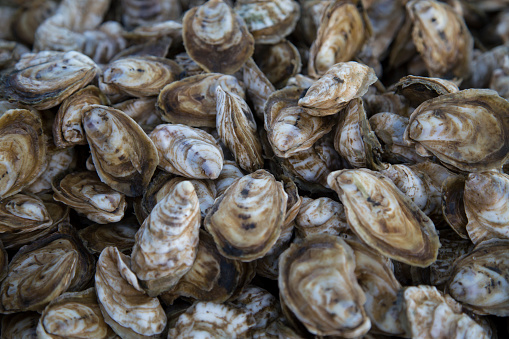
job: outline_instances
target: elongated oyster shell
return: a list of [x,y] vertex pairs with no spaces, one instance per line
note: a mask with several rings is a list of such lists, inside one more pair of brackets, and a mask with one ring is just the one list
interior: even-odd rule
[[345,208],[348,223],[357,236],[367,244],[390,258],[415,266],[426,267],[433,263],[437,257],[440,244],[433,222],[421,211],[386,177],[378,173],[365,169],[338,171],[331,173],[328,178],[329,185],[336,191]]
[[447,179],[442,186],[442,210],[444,218],[454,231],[463,239],[469,239],[469,236],[466,227],[469,221],[466,214],[465,209],[464,199],[465,177],[460,176]]
[[128,196],[139,196],[147,186],[157,166],[159,159],[156,148],[150,139],[136,122],[122,112],[113,108],[99,105],[91,105],[89,110],[83,114],[83,124],[88,142],[90,146],[93,162],[99,176],[104,183]]
[[247,91],[247,95],[253,104],[255,116],[261,120],[264,120],[264,109],[265,103],[270,95],[275,91],[275,88],[266,76],[260,69],[251,57],[246,62],[242,68],[243,80]]
[[290,225],[298,215],[302,202],[303,198],[299,194],[298,189],[295,183],[290,178],[286,176],[281,177],[283,183],[285,192],[286,192],[288,197],[287,202],[287,206],[283,228],[284,229]]
[[37,330],[37,337],[43,339],[56,339],[64,337],[89,338],[105,339],[114,337],[114,332],[105,322],[100,310],[96,294],[95,289],[92,287],[81,292],[65,293],[54,300],[44,309],[38,323]]
[[268,99],[265,106],[265,119],[264,124],[268,139],[275,154],[280,157],[287,158],[301,151],[311,148],[314,143],[323,136],[332,130],[333,126],[332,121],[332,117],[317,117],[312,114],[312,109],[303,108],[296,104],[303,90],[298,87],[287,87],[273,93]]
[[136,274],[140,281],[141,286],[146,290],[149,296],[155,296],[173,287],[184,274],[189,271],[196,257],[200,220],[199,202],[192,184],[186,180],[175,186],[173,190],[155,206],[143,223],[136,235],[132,256],[132,269]]
[[235,77],[214,73],[202,74],[186,78],[169,84],[162,89],[158,97],[157,107],[161,112],[162,119],[175,124],[184,124],[197,127],[216,127],[216,89],[218,85],[224,89],[239,95],[244,98],[244,90]]
[[317,235],[306,238],[301,244],[293,244],[282,255],[280,261],[280,271],[278,283],[281,299],[310,332],[317,335],[335,335],[350,338],[358,337],[368,332],[371,327],[371,323],[363,308],[366,298],[355,277],[355,259],[354,252],[348,244],[338,237],[327,235]]
[[39,115],[31,111],[23,109],[11,109],[0,116],[0,200],[17,193],[30,184],[38,177],[45,163],[46,149],[45,140],[43,136],[42,123]]
[[246,171],[253,172],[263,167],[262,147],[257,134],[256,123],[249,107],[243,98],[231,92],[223,90],[220,85],[216,89],[217,103],[216,128],[221,139],[233,154],[237,163]]
[[343,206],[339,203],[327,197],[322,197],[315,199],[304,197],[301,207],[295,220],[297,232],[302,239],[313,234],[322,234],[339,235],[349,233],[350,229],[347,223]]
[[53,224],[53,220],[44,203],[41,199],[34,195],[28,195],[19,193],[0,201],[0,233],[9,232],[14,232],[23,233],[37,230],[47,228]]
[[62,148],[78,145],[85,145],[87,142],[82,124],[82,117],[84,112],[90,105],[95,104],[106,105],[110,102],[107,98],[96,86],[90,85],[76,92],[63,101],[54,120],[53,129],[54,142],[57,147]]
[[123,219],[122,221],[106,225],[98,224],[94,224],[79,231],[79,237],[90,252],[96,254],[100,254],[105,247],[116,247],[121,252],[126,252],[131,250],[135,242],[135,235],[140,226],[136,219],[131,216]]
[[367,91],[369,86],[376,82],[377,78],[373,69],[365,65],[352,61],[348,62],[341,62],[336,64],[329,68],[323,76],[311,85],[304,97],[299,99],[298,104],[303,107],[314,108],[314,110],[310,110],[308,114],[319,116],[331,115],[337,113],[348,104],[349,100],[362,97]]
[[184,125],[176,124],[163,124],[158,126],[151,132],[149,136],[157,148],[159,155],[159,166],[166,171],[186,177],[198,179],[216,179],[219,175],[222,168],[223,160],[223,154],[221,149],[213,137],[204,131]]
[[97,174],[90,172],[74,172],[53,183],[54,199],[62,202],[76,210],[78,212],[86,215],[89,219],[98,223],[104,224],[112,222],[116,222],[122,219],[127,205],[123,194],[112,189],[107,185],[101,182]]
[[254,48],[254,39],[243,20],[226,3],[221,0],[211,0],[200,6],[191,9],[187,11],[183,19],[183,29],[182,36],[186,50],[192,59],[208,72],[215,72],[227,74],[232,74],[239,70],[249,57],[253,54]]
[[280,234],[285,215],[287,202],[287,196],[281,183],[277,182],[271,174],[264,170],[259,170],[243,177],[231,185],[222,196],[217,199],[205,218],[204,225],[214,238],[218,249],[224,257],[245,261],[251,261],[264,256],[276,242]]
[[464,171],[478,171],[499,168],[506,162],[509,156],[509,133],[506,132],[509,121],[506,117],[506,113],[509,109],[509,103],[498,95],[495,91],[479,89],[469,89],[455,93],[447,94],[426,101],[419,106],[412,114],[404,136],[405,140],[415,142],[445,163]]
[[402,291],[402,299],[404,303],[406,311],[406,317],[410,333],[413,338],[426,338],[430,337],[437,338],[478,338],[487,339],[489,336],[482,327],[464,313],[462,314],[461,305],[453,300],[448,294],[444,295],[434,287],[421,285],[422,286],[408,287]]
[[165,58],[161,58],[150,56],[133,56],[116,60],[108,65],[104,71],[99,85],[102,86],[103,91],[107,94],[125,93],[137,97],[153,96],[158,95],[162,88],[168,84],[178,79],[183,70],[176,62]]
[[139,286],[137,278],[130,268],[131,262],[130,258],[121,253],[114,247],[107,247],[102,252],[97,263],[95,278],[95,286],[100,309],[103,315],[105,321],[120,337],[148,338],[160,335],[163,331],[167,323],[167,319],[163,309],[158,299],[147,296]]
[[40,316],[40,314],[36,312],[24,312],[20,313],[16,313],[7,315],[3,315],[1,319],[1,333],[3,338],[8,339],[38,339],[37,335],[36,330]]
[[56,106],[73,93],[91,82],[99,70],[97,65],[88,57],[80,53],[74,51],[66,52],[43,51],[36,54],[30,53],[24,54],[22,58],[15,66],[15,70],[3,76],[0,87],[3,91],[3,95],[10,100],[15,100],[33,107],[37,109],[47,109]]

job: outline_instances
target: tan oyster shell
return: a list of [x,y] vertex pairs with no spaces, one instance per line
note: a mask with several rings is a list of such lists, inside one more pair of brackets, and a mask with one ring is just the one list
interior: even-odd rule
[[54,223],[49,212],[43,201],[38,197],[34,195],[28,195],[19,193],[0,201],[0,233],[8,232],[12,233],[13,232],[23,233],[33,231],[50,227]]
[[37,330],[37,334],[38,338],[49,339],[65,337],[92,338],[103,339],[112,338],[114,334],[113,330],[105,323],[97,300],[96,290],[92,287],[81,292],[65,293],[54,300],[44,309],[38,323]]
[[275,154],[280,157],[287,158],[311,147],[320,138],[332,130],[333,126],[332,121],[332,117],[319,117],[312,115],[312,110],[298,106],[297,102],[303,90],[298,87],[287,87],[273,93],[268,99],[265,106],[265,122],[264,124],[268,139]]
[[256,123],[249,107],[243,98],[231,92],[223,90],[220,85],[216,89],[217,102],[216,107],[217,112],[216,119],[216,127],[220,138],[233,154],[237,163],[246,171],[253,172],[263,167],[264,160],[262,156],[262,147],[258,137]]
[[121,252],[126,252],[131,250],[135,242],[135,235],[140,226],[136,219],[131,216],[123,219],[122,221],[114,223],[109,223],[108,225],[94,224],[83,229],[79,230],[79,237],[90,252],[96,254],[100,254],[105,247],[116,247]]
[[17,40],[29,45],[33,45],[35,32],[39,25],[54,13],[58,5],[56,1],[30,1],[30,4],[19,8],[14,17],[11,27],[14,36]]
[[98,223],[104,224],[112,222],[116,222],[122,219],[127,205],[123,194],[112,189],[107,185],[101,182],[98,176],[92,172],[74,172],[53,183],[54,199],[64,203],[74,209],[78,212],[86,215],[89,219]]
[[104,183],[128,196],[139,196],[147,186],[157,166],[159,160],[156,148],[151,140],[134,120],[122,112],[110,107],[98,105],[91,105],[89,110],[83,114],[83,124],[88,142],[90,146],[93,162],[99,176]]
[[158,97],[157,107],[161,112],[162,120],[176,124],[184,124],[197,127],[216,127],[216,89],[218,85],[224,89],[239,95],[244,98],[244,91],[235,77],[214,73],[202,74],[186,78],[169,84],[162,89]]
[[129,99],[125,101],[117,103],[113,107],[122,111],[129,116],[134,120],[140,125],[161,124],[162,122],[161,118],[156,112],[155,106],[158,98],[152,97],[145,97],[143,98],[139,98]]
[[91,82],[99,70],[97,65],[88,57],[80,53],[74,51],[66,52],[43,51],[36,54],[32,53],[25,54],[15,66],[15,70],[4,76],[3,82],[1,87],[4,92],[4,96],[10,100],[15,100],[33,107],[37,109],[47,109],[56,106],[73,93]]
[[427,77],[409,75],[400,79],[399,82],[392,86],[396,93],[403,95],[407,99],[411,106],[416,107],[425,101],[444,94],[459,92],[459,88],[454,82],[439,78]]
[[381,174],[365,169],[355,169],[338,171],[331,173],[328,178],[329,186],[336,191],[345,208],[348,223],[357,236],[367,244],[390,258],[415,266],[426,267],[436,260],[440,243],[433,222],[421,211],[386,177]]
[[55,147],[50,147],[46,155],[47,159],[45,168],[41,174],[37,177],[38,178],[23,190],[26,192],[35,194],[50,191],[51,189],[51,184],[56,177],[73,168],[76,163],[75,152],[74,148],[58,149]]
[[366,298],[355,277],[355,259],[354,252],[348,244],[338,237],[327,235],[317,235],[306,238],[301,244],[293,244],[281,255],[280,264],[280,271],[278,283],[282,300],[311,333],[319,335],[336,335],[349,338],[353,338],[367,333],[371,326],[371,323],[363,308]]
[[508,152],[509,134],[505,132],[509,121],[504,117],[509,107],[509,103],[494,91],[481,89],[468,89],[455,93],[443,95],[433,99],[428,100],[419,106],[412,114],[404,136],[405,140],[415,142],[445,163],[465,171],[479,171],[501,167],[505,163],[509,156]]
[[217,199],[205,218],[204,225],[214,238],[219,251],[224,257],[246,261],[251,261],[262,257],[267,253],[277,240],[280,234],[285,215],[287,202],[287,195],[284,191],[282,184],[276,181],[273,175],[264,170],[259,170],[255,172],[245,176],[235,182]]
[[139,97],[153,96],[158,95],[162,88],[168,84],[178,79],[183,70],[177,63],[169,59],[150,56],[132,56],[119,59],[109,64],[103,72],[99,85],[105,94],[110,94],[125,93],[132,96]]
[[166,326],[167,320],[163,309],[158,299],[147,296],[138,284],[137,278],[130,268],[131,259],[121,253],[114,247],[107,247],[102,252],[98,260],[95,276],[95,286],[97,294],[97,299],[105,321],[119,336],[126,337],[145,338],[160,335]]
[[190,57],[204,69],[209,72],[215,72],[227,74],[232,74],[239,70],[248,58],[253,54],[254,48],[254,38],[248,31],[247,27],[241,18],[226,3],[221,0],[211,0],[198,7],[195,7],[187,11],[183,19],[183,29],[182,36],[186,50]]
[[238,165],[233,161],[229,160],[225,160],[220,174],[216,180],[215,179],[217,193],[216,195],[217,197],[221,196],[232,183],[236,180],[244,176],[244,174]]
[[354,61],[338,63],[330,67],[324,75],[310,86],[304,97],[299,99],[298,104],[303,107],[314,108],[309,114],[319,116],[331,115],[337,113],[349,103],[353,99],[360,98],[368,91],[368,87],[378,80],[373,69],[367,66]]
[[159,166],[168,172],[180,175],[185,177],[199,179],[215,179],[219,176],[223,163],[223,154],[221,149],[214,138],[206,132],[199,129],[179,124],[163,124],[158,126],[150,133],[149,137],[155,145],[159,154]]
[[260,69],[251,57],[246,62],[242,68],[243,80],[247,90],[247,94],[253,105],[255,114],[260,120],[264,120],[264,109],[265,103],[269,97],[275,90],[275,88],[266,76]]
[[303,199],[299,194],[298,189],[296,185],[291,178],[285,176],[281,177],[283,183],[285,192],[286,192],[288,197],[287,202],[287,208],[284,221],[283,228],[284,229],[290,225],[298,215]]
[[23,312],[21,313],[16,313],[2,316],[1,320],[2,336],[6,339],[15,339],[20,338],[35,339],[39,338],[37,336],[36,330],[40,316],[40,314],[36,312]]
[[185,72],[188,76],[192,76],[201,74],[206,73],[195,61],[191,59],[189,55],[185,52],[181,53],[180,53],[175,56],[175,62],[183,68]]
[[302,204],[295,221],[297,233],[299,237],[304,238],[313,234],[319,234],[342,235],[346,233],[351,233],[350,229],[347,223],[344,208],[340,203],[326,197],[322,197],[315,199],[304,197]]
[[189,271],[196,257],[200,220],[199,202],[192,184],[186,180],[177,184],[171,192],[155,206],[143,223],[136,235],[132,253],[132,269],[138,277],[141,285],[147,292],[149,296],[155,296],[173,287],[184,274]]
[[43,134],[41,117],[37,113],[23,109],[10,109],[0,116],[0,200],[17,193],[30,184],[40,175],[45,163],[46,149],[45,141]]

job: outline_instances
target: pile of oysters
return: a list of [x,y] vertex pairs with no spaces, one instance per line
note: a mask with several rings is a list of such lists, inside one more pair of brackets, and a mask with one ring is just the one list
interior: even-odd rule
[[461,338],[509,338],[509,106],[509,3],[501,0],[0,0],[0,338]]

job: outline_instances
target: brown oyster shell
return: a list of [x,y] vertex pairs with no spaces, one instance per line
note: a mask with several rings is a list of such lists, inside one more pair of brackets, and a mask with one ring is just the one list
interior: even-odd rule
[[38,337],[36,331],[39,319],[41,315],[36,312],[23,312],[21,313],[16,313],[7,315],[3,315],[1,319],[1,333],[3,338],[8,339],[18,339],[22,338],[31,339],[37,339]]
[[382,174],[365,169],[355,169],[338,171],[331,173],[328,178],[329,184],[337,193],[345,208],[348,223],[357,236],[367,244],[388,257],[414,266],[427,267],[436,260],[440,243],[433,222],[421,211],[386,177]]
[[243,76],[243,81],[246,87],[247,94],[253,105],[256,117],[263,121],[264,118],[264,109],[265,103],[270,95],[276,90],[265,74],[260,69],[256,63],[250,57],[241,69]]
[[2,200],[0,200],[0,233],[8,232],[11,233],[23,233],[48,228],[54,223],[49,212],[43,201],[38,196],[18,193]]
[[122,0],[121,3],[122,14],[121,18],[123,23],[128,30],[140,26],[144,26],[150,24],[162,22],[168,20],[176,20],[180,17],[182,10],[180,0],[151,0],[142,2],[135,0]]
[[441,189],[442,193],[442,212],[445,220],[460,237],[464,239],[469,239],[468,233],[466,227],[468,223],[468,219],[465,211],[464,198],[465,178],[461,176],[452,177],[444,181]]
[[458,87],[454,82],[438,78],[426,77],[409,75],[400,79],[396,84],[392,86],[396,93],[404,96],[412,107],[417,107],[425,101],[439,96],[444,94],[455,93],[459,91]]
[[216,195],[217,197],[221,196],[232,183],[238,179],[244,176],[244,174],[238,165],[233,161],[229,160],[225,160],[220,174],[216,180],[215,179],[217,193]]
[[156,148],[150,139],[136,122],[121,111],[106,106],[96,105],[91,105],[89,110],[83,114],[83,124],[91,152],[94,165],[101,180],[114,189],[123,193],[127,196],[139,196],[147,186],[157,166],[159,159]]
[[187,11],[183,19],[183,30],[182,35],[186,51],[192,59],[208,72],[214,72],[226,74],[232,74],[239,70],[249,57],[253,54],[254,48],[254,38],[248,31],[247,27],[241,18],[226,3],[221,0],[211,0],[198,7],[195,7]]
[[85,246],[91,253],[99,255],[105,247],[116,247],[121,252],[125,253],[131,250],[135,242],[135,235],[140,226],[136,219],[131,216],[123,219],[122,221],[114,223],[109,223],[108,225],[96,224],[91,225],[79,231],[79,236]]
[[300,238],[305,238],[314,234],[326,234],[342,236],[351,232],[347,222],[343,206],[338,202],[326,197],[322,197],[315,199],[304,197],[301,207],[295,220],[296,231]]
[[51,191],[51,184],[56,177],[67,171],[72,169],[76,164],[75,149],[73,148],[60,149],[50,146],[46,155],[46,166],[42,173],[37,178],[37,179],[24,189],[25,192],[35,194],[43,193]]
[[156,112],[155,106],[158,98],[152,97],[145,97],[143,98],[138,98],[130,99],[117,103],[113,107],[124,112],[125,114],[129,116],[134,120],[140,125],[162,124],[162,121],[160,117]]

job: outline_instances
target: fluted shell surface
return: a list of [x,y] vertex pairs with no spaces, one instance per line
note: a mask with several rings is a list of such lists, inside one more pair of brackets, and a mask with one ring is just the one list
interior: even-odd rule
[[124,253],[129,251],[130,252],[135,242],[135,235],[140,226],[135,217],[127,217],[119,222],[113,223],[109,223],[108,225],[94,224],[79,231],[79,237],[90,252],[99,255],[103,249],[110,246],[115,247],[120,251]]
[[313,199],[305,197],[295,219],[297,232],[300,237],[304,238],[313,234],[319,234],[342,235],[346,233],[351,233],[350,229],[347,223],[344,208],[340,203],[327,197],[321,197],[317,199]]
[[256,117],[263,121],[264,118],[264,109],[265,103],[269,96],[276,90],[265,74],[260,69],[251,57],[246,62],[242,68],[243,80],[245,87],[246,85],[247,94],[253,105]]
[[215,179],[217,193],[217,197],[221,196],[232,183],[236,180],[244,176],[244,174],[237,164],[233,161],[229,160],[225,160],[220,174],[216,180]]
[[250,261],[263,257],[275,243],[280,235],[285,216],[287,201],[287,196],[281,183],[277,182],[271,174],[264,170],[260,170],[245,176],[233,183],[222,196],[217,199],[205,218],[204,223],[205,227],[212,235],[221,254],[228,258]]
[[445,94],[454,93],[459,91],[458,87],[454,82],[439,78],[428,77],[408,75],[402,78],[395,84],[393,86],[395,92],[404,96],[412,107],[416,107],[425,101],[439,96]]

